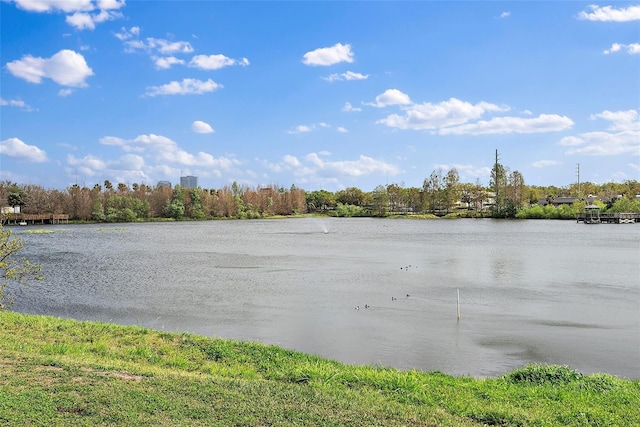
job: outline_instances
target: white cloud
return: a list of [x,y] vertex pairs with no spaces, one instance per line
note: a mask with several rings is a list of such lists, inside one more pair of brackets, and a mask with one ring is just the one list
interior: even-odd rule
[[51,12],[60,11],[68,13],[72,12],[93,10],[94,6],[91,0],[67,0],[63,1],[41,0],[13,0],[20,9],[32,12]]
[[87,29],[91,29],[91,30],[95,29],[95,24],[90,14],[81,12],[77,12],[72,15],[66,16],[66,22],[70,25],[74,27],[79,30]]
[[[581,134],[570,142],[571,145],[581,145],[582,147],[569,150],[565,153],[570,155],[575,154],[599,156],[628,154],[640,156],[640,132],[622,132],[618,133],[600,132],[590,132]],[[561,145],[567,145],[564,137],[560,142]]]
[[0,98],[0,106],[7,106],[18,107],[22,107],[26,104],[23,101],[19,100],[12,100],[8,101],[3,99],[4,98]]
[[341,126],[336,129],[339,133],[348,133],[349,131],[344,127]]
[[502,107],[486,102],[481,102],[474,104],[454,98],[435,104],[428,102],[421,104],[416,104],[406,107],[403,115],[396,114],[392,114],[376,122],[391,127],[402,129],[425,130],[434,130],[452,126],[457,126],[465,124],[472,120],[476,120],[488,112],[496,112],[509,111],[508,107]]
[[198,133],[205,134],[214,132],[214,129],[208,123],[201,121],[197,120],[192,123],[192,128],[193,132]]
[[197,55],[193,57],[189,64],[190,67],[206,70],[215,70],[230,66],[234,66],[238,65],[243,66],[249,66],[249,61],[247,58],[237,59],[230,58],[220,54],[214,55]]
[[104,145],[115,146],[119,147],[124,151],[128,153],[137,153],[142,158],[146,159],[149,157],[154,161],[164,164],[175,164],[183,166],[190,166],[213,167],[228,169],[235,165],[240,164],[237,160],[225,157],[215,157],[209,153],[201,152],[194,154],[188,152],[180,148],[177,143],[170,139],[161,135],[150,134],[148,135],[140,135],[133,139],[125,139],[111,136],[107,136],[100,139],[100,143]]
[[162,57],[152,56],[152,60],[153,60],[155,64],[157,69],[169,69],[173,65],[177,64],[181,64],[181,65],[185,63],[185,61],[180,59],[173,56],[166,57]]
[[276,173],[287,172],[291,172],[301,183],[312,182],[327,184],[339,185],[339,178],[350,177],[359,177],[372,174],[389,175],[396,175],[402,171],[395,165],[371,158],[367,156],[361,155],[355,160],[329,161],[324,158],[330,155],[330,153],[323,151],[307,154],[303,159],[299,159],[295,156],[291,155],[285,155],[280,162],[275,163],[271,163],[265,160],[261,161],[263,165],[271,171]]
[[490,176],[491,171],[491,167],[480,167],[469,165],[462,165],[456,164],[452,166],[457,169],[461,177],[465,177],[478,178]]
[[13,61],[6,64],[7,69],[16,77],[21,78],[29,82],[39,84],[43,78],[49,78],[62,86],[77,87],[87,87],[86,79],[94,74],[92,70],[87,64],[84,57],[80,54],[74,51],[65,49],[60,51],[49,58],[34,57],[30,55],[23,56],[22,59]]
[[540,160],[533,163],[532,164],[533,167],[540,168],[546,167],[559,165],[561,163],[560,162],[553,160]]
[[629,55],[640,54],[640,43],[622,44],[617,43],[613,43],[611,48],[607,49],[602,52],[605,54],[609,54],[619,52],[623,50],[627,50],[626,51]]
[[283,161],[287,166],[296,168],[301,166],[301,164],[299,160],[294,156],[288,155],[283,156]]
[[[122,14],[116,10],[125,6],[124,0],[98,0],[96,3],[91,0],[66,0],[62,1],[42,0],[14,0],[17,6],[22,9],[32,12],[46,13],[53,12],[60,12],[67,13],[66,22],[70,25],[78,30],[95,29],[96,24],[110,20],[121,18]],[[98,12],[90,13],[96,11]]]
[[33,145],[28,145],[18,138],[13,137],[2,141],[0,141],[0,154],[22,160],[38,163],[45,162],[47,159],[46,152]]
[[195,79],[185,78],[181,82],[173,81],[164,85],[147,87],[146,96],[170,95],[201,94],[214,91],[223,87],[223,85],[217,83],[210,79],[206,81],[202,81]]
[[489,176],[491,172],[491,168],[486,166],[480,167],[471,165],[451,164],[433,164],[434,169],[440,169],[444,171],[448,171],[455,168],[459,174],[461,179],[479,178]]
[[328,124],[323,122],[318,122],[320,123],[316,123],[309,125],[299,125],[287,131],[288,134],[292,134],[307,133],[314,131],[319,128],[329,128],[332,126]]
[[613,112],[606,110],[601,113],[590,115],[591,120],[602,119],[612,122],[611,123],[607,130],[620,131],[640,131],[640,119],[638,111],[634,109],[630,110]]
[[64,89],[60,89],[58,92],[58,96],[62,97],[66,97],[72,94],[73,93],[73,89],[66,88]]
[[104,10],[101,10],[97,13],[92,14],[84,12],[77,12],[66,17],[66,22],[78,30],[94,30],[97,23],[101,23],[110,20],[122,18],[122,14],[120,12],[116,12]]
[[311,126],[303,125],[299,125],[292,129],[287,131],[287,133],[291,134],[304,133],[310,132],[314,129],[313,125]]
[[83,175],[90,176],[95,176],[96,172],[103,171],[107,169],[107,164],[93,155],[88,155],[82,158],[77,158],[70,154],[67,157],[67,164],[71,166],[77,167],[79,172]]
[[348,72],[340,74],[335,73],[323,78],[325,80],[330,81],[328,82],[339,81],[362,80],[366,80],[370,75],[363,75],[363,74],[350,71],[346,71]]
[[566,116],[561,116],[553,114],[542,114],[535,118],[505,117],[497,117],[487,121],[480,121],[473,123],[458,126],[442,128],[438,133],[442,135],[447,135],[452,134],[456,135],[467,134],[475,135],[488,134],[501,134],[516,133],[520,134],[539,133],[562,131],[573,126],[574,122]]
[[569,155],[575,154],[599,156],[612,155],[640,155],[640,124],[639,115],[637,110],[632,110],[613,112],[608,110],[601,113],[592,115],[591,119],[604,119],[610,123],[606,131],[598,131],[582,133],[578,135],[565,137],[560,140],[559,145],[574,147],[565,153]]
[[119,9],[125,5],[125,0],[97,0],[97,7],[101,10],[106,10]]
[[134,154],[126,154],[122,156],[115,162],[110,162],[110,167],[121,170],[140,170],[144,168],[145,164],[145,160],[142,156]]
[[482,101],[475,104],[454,98],[436,104],[429,102],[418,104],[410,104],[409,96],[396,90],[389,90],[377,97],[375,103],[367,104],[379,107],[396,104],[403,110],[402,114],[395,113],[375,122],[394,128],[406,130],[429,130],[441,135],[459,135],[463,134],[478,135],[482,134],[537,133],[559,131],[570,128],[575,123],[567,117],[554,114],[541,114],[537,117],[526,118],[505,116],[501,117],[494,117],[487,120],[480,120],[484,115],[492,113],[501,113],[511,110],[508,106],[502,106]]
[[505,18],[509,17],[511,13],[509,11],[505,11],[500,14],[500,18]]
[[584,142],[581,138],[574,136],[568,136],[562,138],[559,143],[564,146],[575,146],[583,144]]
[[351,103],[348,102],[347,101],[342,109],[342,111],[347,112],[358,112],[362,111],[362,109],[358,107],[353,107]]
[[304,159],[310,163],[315,172],[320,175],[345,176],[357,177],[376,173],[394,175],[400,172],[397,166],[362,155],[356,160],[332,161],[325,161],[316,153],[309,153]]
[[583,11],[578,14],[578,19],[591,21],[614,22],[624,22],[640,20],[640,5],[629,6],[625,8],[615,8],[611,6],[607,6],[601,7],[597,5],[589,5],[587,8],[588,11]]
[[0,106],[5,106],[21,108],[23,111],[27,111],[29,112],[34,111],[34,109],[23,101],[19,99],[13,100],[6,100],[0,97]]
[[140,32],[140,27],[135,26],[133,27],[132,27],[128,30],[124,27],[121,28],[121,32],[119,33],[114,33],[115,37],[122,41],[128,40],[128,39],[139,36]]
[[406,94],[396,89],[388,89],[383,93],[377,96],[374,103],[364,103],[364,105],[372,106],[380,108],[393,105],[406,105],[411,104],[410,97]]
[[112,160],[104,161],[93,155],[88,155],[81,158],[77,158],[72,155],[67,155],[68,172],[78,173],[87,177],[113,177],[113,182],[130,182],[151,181],[149,173],[153,171],[153,167],[147,165],[144,158],[142,156],[131,154],[125,154],[119,158]]
[[[164,55],[170,55],[180,53],[192,53],[194,50],[190,43],[185,41],[171,41],[164,39],[159,39],[148,37],[145,41],[141,40],[128,40],[124,42],[127,52],[132,52],[138,50],[142,50],[148,52],[157,52]],[[126,32],[120,36],[116,35],[118,38],[126,36]]]
[[306,65],[317,66],[328,66],[343,62],[352,63],[354,54],[351,50],[351,44],[344,44],[338,43],[331,47],[319,48],[304,54],[302,62]]

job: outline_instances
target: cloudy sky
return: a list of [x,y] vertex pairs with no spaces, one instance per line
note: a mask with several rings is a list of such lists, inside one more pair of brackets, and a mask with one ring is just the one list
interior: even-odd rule
[[178,183],[181,175],[198,175],[200,187],[217,189],[234,181],[251,186],[273,185],[335,191],[352,185],[367,191],[387,182],[419,187],[434,169],[457,168],[462,181],[487,183],[496,148],[502,164],[523,174],[526,184],[566,186],[576,181],[576,165],[580,164],[580,180],[599,183],[640,178],[640,4],[621,2],[427,2],[267,2],[72,0],[1,0],[0,180],[63,189],[75,183],[89,186],[106,181],[155,185],[160,179]]

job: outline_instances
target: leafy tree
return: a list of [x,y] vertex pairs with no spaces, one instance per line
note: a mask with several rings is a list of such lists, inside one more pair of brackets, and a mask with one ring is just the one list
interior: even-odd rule
[[459,198],[460,193],[459,188],[459,175],[456,168],[451,168],[443,178],[444,189],[443,187],[443,201],[447,214]]
[[123,183],[119,183],[117,187],[117,189],[118,193],[122,195],[126,195],[128,194],[130,190],[127,184]]
[[633,200],[626,197],[623,197],[616,200],[613,204],[607,211],[609,212],[640,213],[640,200],[635,199]]
[[336,216],[343,217],[349,217],[360,216],[364,215],[364,209],[360,206],[353,205],[349,205],[338,203],[335,212]]
[[168,205],[164,209],[164,213],[166,217],[178,219],[183,218],[185,210],[184,199],[184,190],[182,186],[176,185],[172,192],[172,196],[170,201]]
[[387,189],[383,185],[379,185],[372,191],[373,203],[373,207],[375,215],[382,217],[386,215],[389,204],[389,197]]
[[23,198],[24,208],[21,208],[21,212],[27,214],[36,214],[47,213],[46,206],[48,192],[43,187],[36,185],[23,185],[20,191],[23,192]]
[[197,219],[199,220],[205,218],[204,210],[202,206],[200,192],[201,190],[197,188],[193,188],[189,190],[189,197],[191,202],[190,205],[190,217],[193,219]]
[[490,187],[495,194],[494,197],[495,203],[494,201],[493,215],[497,217],[502,217],[502,210],[504,206],[505,199],[505,192],[507,181],[507,169],[501,164],[496,162],[491,170]]
[[404,192],[406,200],[406,204],[407,210],[414,213],[420,211],[421,207],[421,189],[417,187],[404,188]]
[[388,198],[388,204],[390,212],[398,212],[400,207],[405,205],[402,192],[403,188],[403,184],[392,183],[386,186],[386,190]]
[[467,211],[471,209],[471,204],[473,200],[473,189],[474,185],[470,183],[463,183],[461,184],[460,185],[460,198],[461,202],[466,204]]
[[11,238],[12,234],[11,230],[5,230],[0,224],[0,310],[7,309],[13,302],[12,296],[16,289],[12,286],[24,286],[31,280],[42,280],[41,266],[31,263],[23,257],[16,260],[16,255],[25,245],[24,241],[19,237]]
[[317,190],[305,194],[305,199],[309,210],[316,211],[323,211],[335,207],[336,203],[336,199],[334,194],[326,190]]
[[360,189],[356,187],[350,187],[336,193],[336,201],[342,203],[343,205],[347,205],[364,206],[369,199],[368,195]]
[[442,175],[442,169],[438,169],[433,171],[429,177],[423,181],[423,191],[427,205],[426,210],[434,213],[442,209],[444,183]]
[[104,221],[106,217],[105,217],[103,205],[101,200],[98,199],[93,202],[92,213],[92,219],[95,221]]
[[472,189],[471,197],[477,211],[481,211],[483,207],[484,203],[487,199],[487,193],[485,189],[481,184],[479,179],[476,179],[476,182]]
[[7,201],[9,205],[10,206],[15,209],[16,206],[21,206],[24,204],[23,199],[23,195],[21,192],[17,191],[15,192],[10,192],[7,197]]
[[171,201],[165,208],[164,211],[165,216],[170,218],[179,219],[184,216],[185,207],[183,202],[178,200]]
[[523,175],[519,171],[514,171],[508,175],[508,181],[506,198],[512,202],[516,209],[519,209],[523,207],[525,202],[525,184]]

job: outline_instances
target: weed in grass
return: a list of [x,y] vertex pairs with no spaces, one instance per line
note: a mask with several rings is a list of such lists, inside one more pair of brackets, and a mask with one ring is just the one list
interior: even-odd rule
[[614,377],[610,375],[606,374],[593,374],[593,375],[582,378],[578,385],[579,388],[587,391],[594,392],[602,393],[611,391],[618,387],[618,380]]
[[567,366],[532,364],[531,364],[505,375],[505,378],[512,383],[517,384],[543,385],[548,384],[557,385],[566,384],[582,378],[582,374],[574,370]]
[[501,411],[490,410],[488,411],[480,412],[476,412],[469,415],[469,418],[473,420],[489,426],[522,426],[523,424],[521,420],[519,420],[511,414]]
[[58,354],[62,355],[67,353],[69,349],[69,346],[65,343],[45,343],[47,344],[43,345],[42,350],[41,349],[42,354]]

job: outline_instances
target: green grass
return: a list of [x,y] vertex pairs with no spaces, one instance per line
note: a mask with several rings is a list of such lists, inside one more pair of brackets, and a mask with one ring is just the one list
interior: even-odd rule
[[55,232],[67,231],[69,230],[57,229],[56,230],[50,229],[46,229],[43,228],[39,229],[30,229],[21,231],[21,234],[51,234]]
[[620,378],[605,374],[583,375],[564,366],[530,365],[496,378],[455,377],[436,372],[401,371],[389,368],[347,365],[313,356],[255,343],[206,338],[190,334],[175,334],[102,323],[83,322],[0,311],[0,425],[19,426],[115,425],[180,426],[306,426],[310,425],[343,426],[629,426],[640,425],[640,381]]

